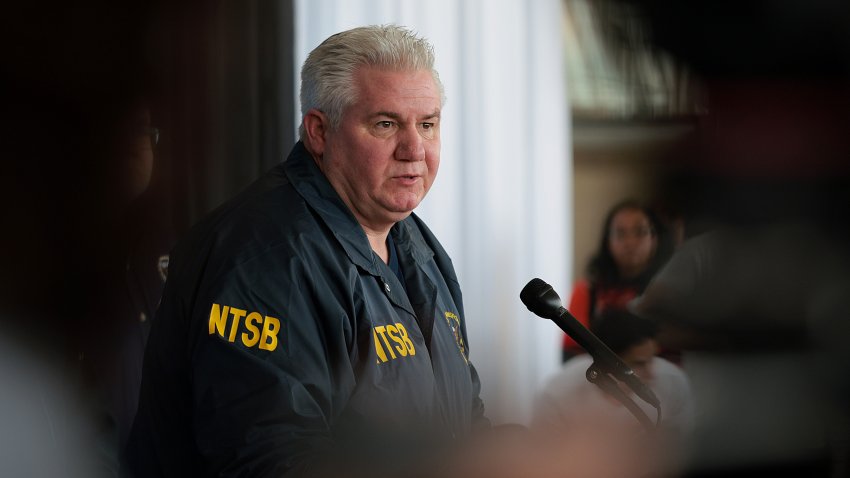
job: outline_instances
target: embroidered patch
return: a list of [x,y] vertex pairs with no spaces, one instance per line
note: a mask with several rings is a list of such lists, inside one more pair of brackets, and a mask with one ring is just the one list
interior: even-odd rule
[[453,333],[455,340],[463,358],[466,360],[466,351],[460,326],[460,320],[458,316],[452,312],[446,311],[444,314],[447,322],[451,329]]

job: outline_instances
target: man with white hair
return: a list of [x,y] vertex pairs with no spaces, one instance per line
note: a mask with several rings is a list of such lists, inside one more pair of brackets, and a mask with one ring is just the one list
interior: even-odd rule
[[140,404],[131,439],[131,460],[137,476],[276,476],[332,474],[354,469],[393,470],[406,464],[405,454],[424,438],[429,443],[448,443],[484,422],[479,382],[469,354],[461,292],[450,258],[422,220],[412,213],[433,184],[440,161],[440,126],[443,95],[430,44],[397,25],[357,28],[331,36],[311,52],[302,69],[300,139],[286,160],[196,226],[173,251],[163,301],[153,324],[146,353]]

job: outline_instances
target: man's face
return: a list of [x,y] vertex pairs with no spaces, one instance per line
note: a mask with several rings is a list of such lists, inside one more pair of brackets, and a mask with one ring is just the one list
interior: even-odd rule
[[325,146],[319,165],[345,203],[352,211],[360,224],[367,230],[380,231],[407,217],[425,196],[432,184],[439,166],[441,96],[430,71],[403,72],[361,67],[354,75],[358,98],[344,113],[338,130],[328,130],[325,139]]

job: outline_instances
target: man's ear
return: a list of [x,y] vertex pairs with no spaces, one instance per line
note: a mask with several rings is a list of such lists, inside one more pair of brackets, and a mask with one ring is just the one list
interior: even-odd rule
[[323,155],[326,145],[326,135],[329,129],[329,124],[327,116],[322,112],[316,109],[310,109],[305,114],[302,120],[305,132],[305,136],[304,140],[305,146],[309,152],[318,157]]

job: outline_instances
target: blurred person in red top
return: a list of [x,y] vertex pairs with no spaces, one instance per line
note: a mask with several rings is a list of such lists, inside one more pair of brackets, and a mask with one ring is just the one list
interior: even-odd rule
[[[651,209],[634,200],[625,200],[614,206],[606,216],[599,247],[588,266],[586,278],[576,281],[571,294],[568,309],[585,327],[590,327],[593,320],[607,310],[625,309],[628,303],[643,291],[668,254],[664,241],[660,241],[663,225]],[[571,337],[565,335],[562,347],[563,362],[584,351]]]

